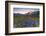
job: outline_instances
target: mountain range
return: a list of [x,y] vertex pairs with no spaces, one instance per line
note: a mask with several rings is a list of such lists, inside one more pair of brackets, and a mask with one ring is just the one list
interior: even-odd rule
[[27,15],[34,17],[32,16],[37,17],[39,16],[39,11],[35,11],[31,13],[29,12],[25,14],[15,13],[14,12],[14,16],[29,16]]

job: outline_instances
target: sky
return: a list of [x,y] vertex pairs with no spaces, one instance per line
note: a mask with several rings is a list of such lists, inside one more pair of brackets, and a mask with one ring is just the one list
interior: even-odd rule
[[32,13],[34,11],[39,11],[39,9],[37,8],[13,8],[13,13],[17,13],[24,14],[29,12]]

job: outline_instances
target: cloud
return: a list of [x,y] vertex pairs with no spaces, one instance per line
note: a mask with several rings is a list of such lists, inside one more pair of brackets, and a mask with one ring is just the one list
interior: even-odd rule
[[29,12],[33,13],[31,12],[35,11],[38,11],[40,9],[32,8],[14,8],[13,11],[13,13],[16,13],[25,14]]

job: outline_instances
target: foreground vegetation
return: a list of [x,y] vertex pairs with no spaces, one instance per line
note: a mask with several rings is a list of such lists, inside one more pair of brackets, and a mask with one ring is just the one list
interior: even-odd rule
[[20,26],[20,28],[25,27],[39,27],[39,17],[33,17],[33,18],[30,16],[14,16],[14,27],[18,28],[17,27],[19,28]]

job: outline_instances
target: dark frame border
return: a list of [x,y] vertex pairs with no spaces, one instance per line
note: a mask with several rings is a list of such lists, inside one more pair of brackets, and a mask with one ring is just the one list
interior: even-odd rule
[[[20,1],[5,1],[5,35],[14,35],[23,34],[27,34],[38,33],[44,33],[45,31],[45,3],[33,2],[26,2],[22,1],[24,2]],[[23,3],[34,4],[42,4],[43,6],[43,31],[39,31],[33,32],[29,32],[17,33],[9,33],[8,29],[9,31],[8,24],[8,4],[9,2],[12,3],[10,2],[15,3]]]

